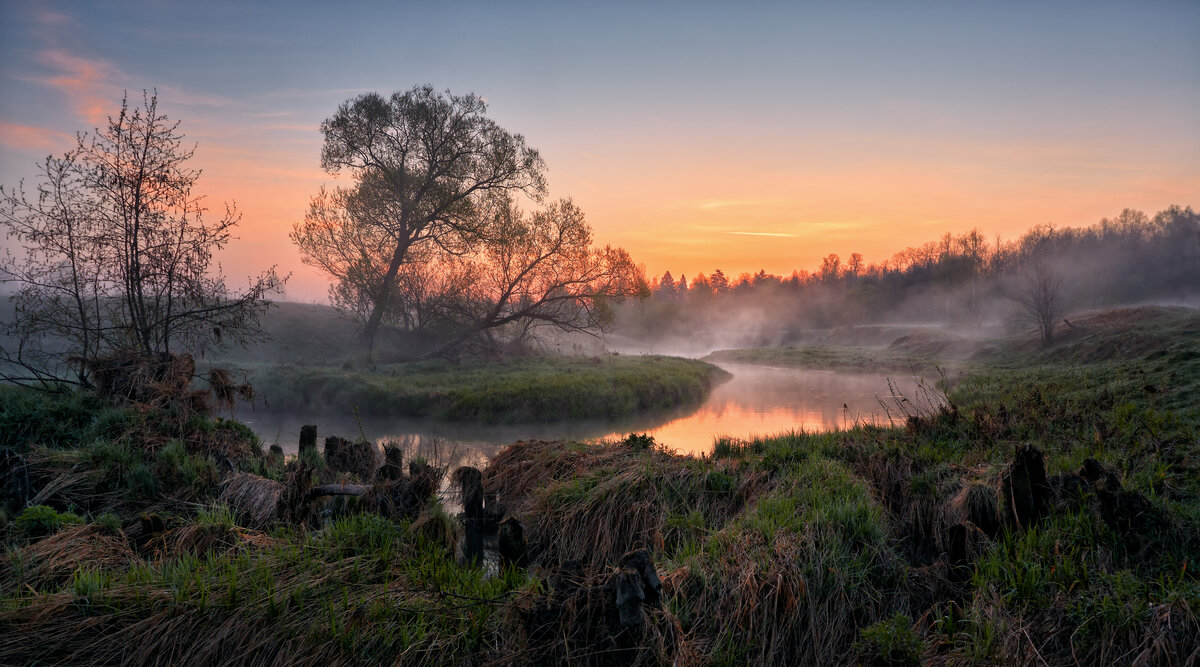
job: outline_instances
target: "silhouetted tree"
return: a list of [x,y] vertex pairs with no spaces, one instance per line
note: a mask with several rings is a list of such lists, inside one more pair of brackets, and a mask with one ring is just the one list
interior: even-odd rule
[[856,252],[851,254],[846,266],[846,272],[848,276],[857,277],[862,273],[864,268],[863,257],[861,254]]
[[181,349],[195,350],[258,337],[258,317],[269,305],[266,297],[284,282],[271,270],[252,280],[244,293],[229,292],[221,276],[210,271],[213,253],[226,245],[241,217],[231,205],[216,222],[205,222],[202,199],[191,191],[201,173],[187,166],[195,148],[185,145],[177,125],[158,112],[156,95],[144,94],[141,107],[131,107],[125,99],[117,116],[109,118],[105,128],[77,135],[77,145],[61,157],[50,156],[42,163],[36,194],[28,197],[23,188],[0,188],[0,223],[23,248],[25,255],[0,262],[0,276],[18,287],[12,298],[16,315],[7,328],[17,347],[0,349],[4,377],[19,382],[68,382],[88,386],[90,366],[98,359],[120,354],[141,358],[161,358]]
[[727,278],[721,269],[716,269],[709,277],[709,281],[713,294],[720,295],[728,291],[729,287],[729,283]]
[[822,280],[827,282],[835,280],[839,277],[840,257],[836,254],[830,254],[823,259],[820,271],[820,276]]
[[674,299],[676,294],[676,288],[674,278],[668,269],[663,275],[658,285],[657,295],[665,299]]
[[364,340],[370,353],[380,326],[399,317],[398,279],[412,249],[431,246],[452,254],[465,252],[479,237],[497,200],[519,191],[538,199],[545,193],[544,164],[537,151],[526,146],[523,136],[508,132],[485,116],[486,102],[472,94],[461,96],[439,93],[428,85],[386,97],[370,92],[347,101],[320,127],[324,136],[322,167],[332,175],[348,171],[356,185],[318,193],[304,221],[295,225],[291,237],[307,263],[320,269],[336,281],[331,297],[334,303],[357,314],[364,320]]
[[1042,261],[1034,264],[1024,282],[1012,296],[1021,307],[1024,319],[1029,322],[1038,329],[1043,344],[1047,345],[1052,342],[1054,326],[1063,313],[1063,280]]

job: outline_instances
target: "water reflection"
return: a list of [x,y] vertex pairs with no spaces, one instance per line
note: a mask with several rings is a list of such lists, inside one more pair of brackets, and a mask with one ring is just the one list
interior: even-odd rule
[[[795,430],[822,431],[844,428],[863,422],[881,423],[888,418],[879,401],[889,402],[888,375],[789,369],[729,364],[722,366],[732,373],[732,379],[717,387],[702,405],[614,421],[583,421],[540,424],[493,425],[441,423],[421,419],[377,418],[358,420],[346,415],[303,415],[260,411],[237,415],[269,443],[279,443],[286,452],[296,452],[301,424],[318,423],[320,436],[365,437],[373,441],[390,441],[406,447],[406,458],[416,455],[454,465],[479,464],[509,443],[530,439],[590,439],[622,436],[630,432],[649,432],[658,441],[681,453],[698,454],[710,452],[715,438],[723,436],[746,438]],[[903,394],[916,396],[916,379],[909,377],[892,377]]]

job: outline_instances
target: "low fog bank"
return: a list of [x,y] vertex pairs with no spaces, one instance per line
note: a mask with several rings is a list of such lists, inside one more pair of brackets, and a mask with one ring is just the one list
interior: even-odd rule
[[616,331],[607,338],[612,349],[627,353],[644,352],[699,357],[719,349],[832,344],[882,348],[913,334],[935,336],[965,352],[969,341],[1039,329],[1039,325],[1068,326],[1072,313],[1142,305],[1200,306],[1200,216],[1189,208],[1171,207],[1151,217],[1131,209],[1084,229],[1037,226],[1013,242],[989,241],[978,230],[909,248],[883,263],[866,265],[856,252],[844,263],[838,255],[828,255],[817,272],[797,271],[787,278],[761,273],[729,279],[721,271],[676,280],[669,272],[651,282],[652,297],[618,307]]
[[[880,348],[898,345],[937,347],[940,354],[969,356],[974,341],[1025,332],[1035,335],[1039,325],[1029,301],[1041,292],[1045,313],[1054,327],[1065,327],[1081,313],[1119,307],[1161,305],[1200,308],[1200,216],[1190,208],[1171,207],[1152,216],[1129,210],[1084,229],[1037,226],[1013,241],[989,240],[976,230],[909,248],[881,263],[867,264],[857,252],[844,259],[832,253],[813,271],[797,271],[787,277],[760,273],[727,278],[721,271],[676,279],[669,273],[649,279],[646,298],[625,300],[611,308],[612,319],[603,334],[565,333],[547,326],[509,346],[494,345],[481,352],[466,351],[461,358],[470,361],[533,353],[581,356],[607,354],[659,354],[699,358],[721,349],[814,345]],[[362,321],[326,305],[283,302],[274,304],[261,320],[265,341],[195,350],[198,363],[287,364],[357,368],[363,364]],[[440,341],[438,330],[407,332],[384,328],[376,340],[375,364],[411,359]],[[0,298],[0,325],[15,321],[12,301]],[[15,350],[20,339],[0,326],[0,344]],[[43,345],[52,350],[62,346],[50,339]]]

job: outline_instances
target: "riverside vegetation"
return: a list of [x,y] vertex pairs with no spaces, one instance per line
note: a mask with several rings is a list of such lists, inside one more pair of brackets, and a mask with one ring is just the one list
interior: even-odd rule
[[442,360],[373,366],[362,370],[327,366],[249,365],[238,368],[254,379],[255,386],[271,404],[290,410],[352,412],[375,416],[408,416],[460,421],[522,422],[615,417],[697,403],[727,374],[713,365],[693,360],[663,356],[639,357],[606,355],[589,357],[528,356],[494,361],[459,364]]
[[[643,436],[605,444],[521,442],[504,449],[482,473],[488,510],[519,521],[529,545],[528,562],[489,568],[460,564],[453,556],[463,528],[433,496],[430,478],[446,472],[416,460],[405,475],[374,479],[373,496],[305,501],[312,484],[365,482],[307,451],[293,461],[262,452],[253,434],[234,422],[112,405],[80,393],[49,399],[6,388],[0,410],[6,499],[0,581],[0,662],[165,662],[490,664],[571,662],[608,664],[1017,663],[1189,664],[1200,656],[1200,583],[1194,563],[1200,541],[1200,317],[1195,310],[1153,308],[1102,313],[1081,319],[1050,348],[1019,338],[1000,340],[971,360],[942,402],[898,397],[893,406],[905,425],[717,442],[709,458],[678,457]],[[645,586],[622,587],[635,574]]]

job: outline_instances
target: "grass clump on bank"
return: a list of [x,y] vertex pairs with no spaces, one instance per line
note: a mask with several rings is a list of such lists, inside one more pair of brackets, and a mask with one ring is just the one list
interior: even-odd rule
[[246,366],[258,391],[273,409],[351,412],[357,409],[361,415],[429,417],[440,420],[511,423],[616,417],[700,402],[726,373],[704,362],[671,357],[606,355],[601,357],[530,357],[472,364],[437,361],[379,366],[358,370],[311,366]]

